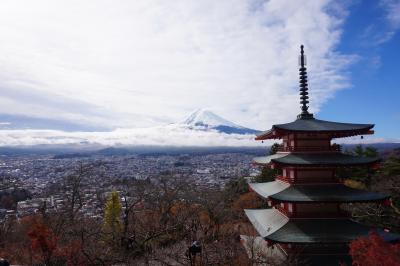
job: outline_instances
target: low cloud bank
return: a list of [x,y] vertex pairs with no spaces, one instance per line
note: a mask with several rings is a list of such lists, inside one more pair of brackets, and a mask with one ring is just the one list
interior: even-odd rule
[[148,145],[171,146],[261,146],[260,142],[254,140],[255,135],[245,135],[220,133],[216,131],[205,131],[189,129],[188,127],[174,125],[146,128],[123,129],[119,129],[109,132],[68,132],[53,130],[0,130],[0,146],[42,145],[43,144],[51,145],[66,144],[97,144],[109,146],[120,145]]
[[[55,145],[76,144],[113,146],[124,145],[182,146],[208,146],[212,147],[223,146],[235,147],[248,146],[254,147],[259,146],[267,146],[272,144],[278,140],[272,140],[261,142],[254,139],[255,135],[227,134],[218,132],[214,130],[207,131],[190,128],[187,126],[175,124],[170,125],[146,128],[119,129],[109,132],[69,132],[54,130],[0,130],[0,146],[17,146],[40,145]],[[362,139],[359,137],[352,137],[333,140],[332,143],[345,144],[368,144],[388,142],[395,143],[400,142],[400,139],[392,139],[378,138],[371,136],[367,136]]]

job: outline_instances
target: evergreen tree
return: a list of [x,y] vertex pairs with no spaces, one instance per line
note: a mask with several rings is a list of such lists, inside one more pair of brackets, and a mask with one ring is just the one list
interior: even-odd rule
[[115,242],[121,234],[122,224],[121,220],[122,206],[120,201],[119,194],[117,191],[113,191],[108,198],[106,203],[104,217],[104,226],[103,224],[104,231],[107,235],[111,236],[112,241]]
[[274,181],[279,172],[277,169],[272,169],[269,167],[262,167],[261,173],[253,178],[252,182],[259,183],[269,182]]
[[349,151],[345,152],[345,153],[357,156],[364,157],[372,158],[373,157],[378,157],[379,154],[376,148],[369,146],[364,149],[362,145],[357,145],[354,149],[353,151]]
[[[262,167],[261,172],[260,174],[252,178],[252,182],[258,183],[269,182],[274,181],[279,172],[277,169],[272,169],[269,167]],[[279,143],[275,143],[270,147],[270,151],[269,154],[272,155],[277,153],[280,145]]]
[[269,154],[272,155],[277,153],[280,145],[278,143],[274,143],[270,148],[270,150]]
[[381,170],[382,173],[387,176],[399,176],[400,174],[400,157],[390,156],[383,164]]
[[379,155],[379,154],[376,148],[372,147],[366,147],[363,153],[363,156],[368,157],[378,157]]
[[[350,167],[352,168],[345,169],[341,169],[337,171],[339,177],[344,178],[348,178],[352,180],[354,180],[363,184],[368,188],[370,187],[371,179],[375,172],[373,169],[371,169],[363,167]],[[367,157],[371,158],[380,156],[376,148],[372,147],[368,147],[364,148],[362,145],[358,145],[351,151],[346,151],[345,153],[350,155],[362,157]]]
[[362,146],[362,144],[361,146],[360,144],[356,146],[353,151],[354,155],[359,156],[364,156],[364,150]]

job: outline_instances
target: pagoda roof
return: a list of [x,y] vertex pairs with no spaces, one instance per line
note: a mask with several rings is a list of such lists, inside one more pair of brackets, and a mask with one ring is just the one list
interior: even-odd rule
[[264,238],[269,235],[275,232],[281,228],[287,223],[289,222],[289,218],[282,213],[276,209],[244,209],[246,215],[254,227],[260,235],[260,236]]
[[262,157],[257,157],[253,159],[253,163],[261,165],[267,165],[272,163],[280,165],[286,165],[309,166],[313,165],[318,166],[342,166],[363,165],[375,163],[380,161],[380,159],[376,157],[361,157],[340,153],[278,153],[273,155]]
[[288,155],[288,153],[277,153],[275,154],[266,156],[256,157],[252,159],[253,163],[263,165],[267,165],[271,163],[272,163],[273,160],[278,159],[284,157]]
[[274,181],[261,183],[249,183],[250,188],[262,197],[267,198],[272,195],[276,194],[285,190],[290,187],[289,183],[278,180]]
[[313,118],[301,118],[289,123],[273,125],[271,129],[262,133],[256,137],[256,140],[272,139],[279,138],[291,132],[310,133],[329,133],[333,137],[344,137],[357,135],[364,134],[370,134],[370,129],[374,128],[374,124],[366,124],[344,123],[321,120]]
[[327,219],[329,218],[288,218],[284,219],[282,216],[286,217],[275,209],[263,209],[251,210],[247,209],[245,212],[250,221],[258,232],[264,239],[279,243],[348,243],[360,237],[367,236],[371,230],[376,230],[378,234],[382,236],[386,241],[390,242],[399,239],[400,235],[384,232],[383,230],[372,227],[366,226],[347,218]]
[[383,194],[361,190],[348,187],[343,184],[329,184],[291,185],[282,181],[278,180],[276,181],[261,183],[251,183],[249,184],[253,191],[254,191],[264,198],[269,198],[273,200],[284,202],[297,202],[301,203],[324,202],[365,202],[382,201],[387,199],[390,197]]

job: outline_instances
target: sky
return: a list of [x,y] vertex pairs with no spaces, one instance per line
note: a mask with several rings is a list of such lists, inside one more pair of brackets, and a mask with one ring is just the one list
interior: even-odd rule
[[[400,0],[362,1],[340,1],[318,0],[313,1],[257,0],[185,0],[167,1],[145,0],[125,1],[121,0],[97,1],[33,1],[5,0],[0,2],[0,123],[0,145],[6,145],[69,142],[65,139],[96,139],[100,142],[111,139],[116,143],[139,142],[158,143],[179,142],[176,136],[167,139],[160,126],[181,121],[197,108],[206,108],[235,123],[247,127],[262,130],[268,129],[274,124],[293,121],[300,111],[298,91],[298,57],[300,44],[304,44],[307,57],[310,93],[310,110],[320,119],[347,122],[376,123],[375,139],[381,141],[400,141],[399,83]],[[212,143],[219,140],[200,141],[212,136],[196,135],[195,139],[186,138],[185,142]],[[48,127],[46,133],[24,128],[28,125]],[[240,143],[241,136],[228,136],[227,144]],[[98,131],[110,131],[105,133],[92,133]]]

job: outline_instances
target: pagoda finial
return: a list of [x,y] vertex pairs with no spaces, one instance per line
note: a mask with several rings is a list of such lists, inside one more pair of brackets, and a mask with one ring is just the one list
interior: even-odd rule
[[309,113],[308,110],[309,106],[307,105],[309,104],[307,75],[306,62],[306,58],[304,54],[304,46],[302,45],[300,46],[301,50],[301,53],[299,58],[299,62],[300,68],[299,67],[300,77],[300,101],[302,113],[298,115],[299,120],[300,119],[311,119],[313,118],[313,114]]

